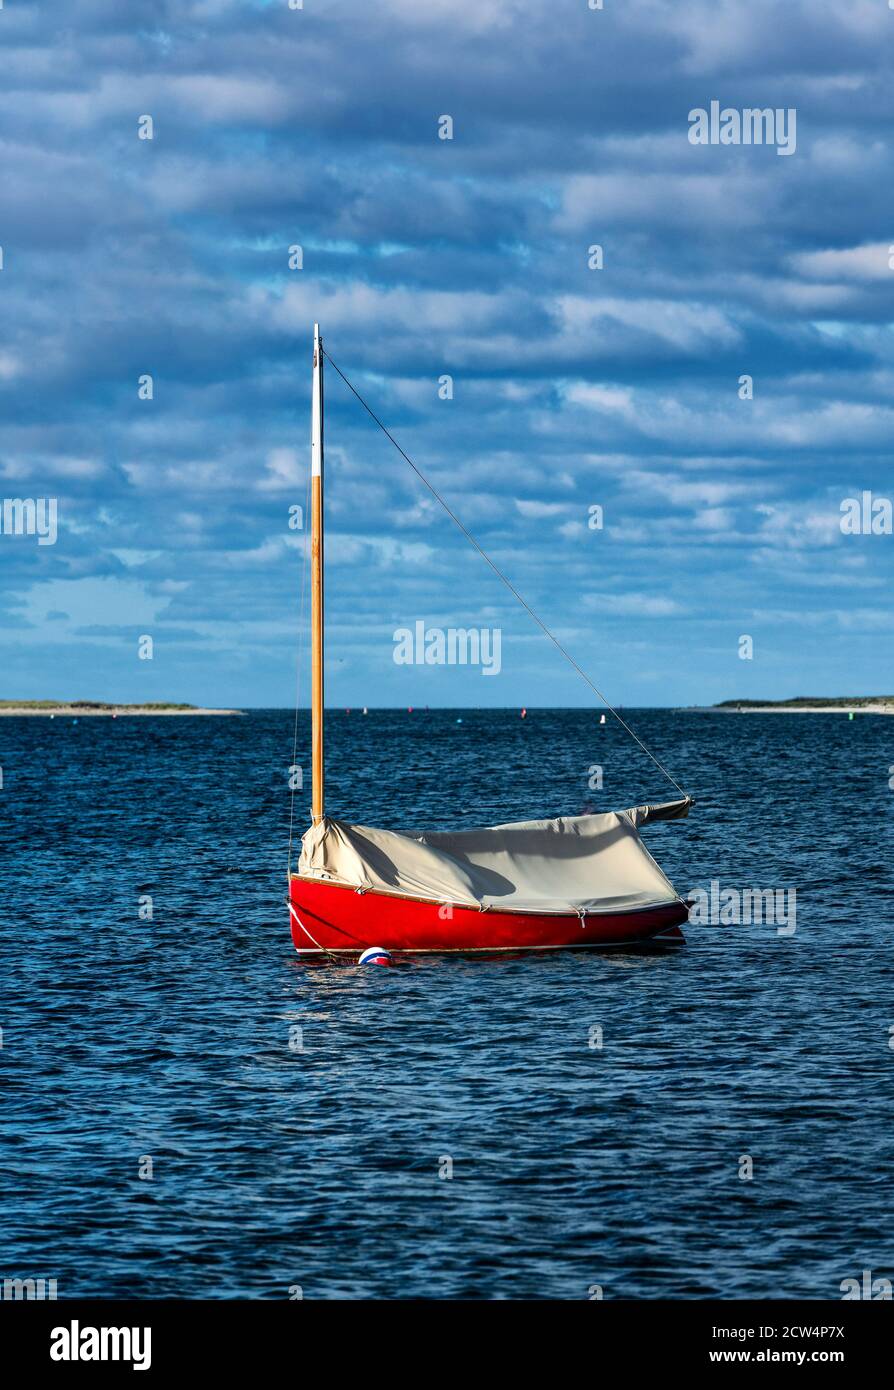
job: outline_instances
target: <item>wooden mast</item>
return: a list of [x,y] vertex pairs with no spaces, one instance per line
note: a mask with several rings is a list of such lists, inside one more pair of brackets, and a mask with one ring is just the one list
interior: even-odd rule
[[312,820],[315,825],[324,817],[324,734],[323,727],[324,705],[323,644],[324,629],[323,554],[323,365],[319,324],[314,324],[314,335],[311,440],[311,610],[312,644]]

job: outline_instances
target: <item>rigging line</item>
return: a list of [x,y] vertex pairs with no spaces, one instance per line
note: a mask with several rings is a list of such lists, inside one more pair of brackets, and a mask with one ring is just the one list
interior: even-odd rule
[[413,461],[406,453],[383,423],[341,370],[326,350],[321,348],[322,353],[360,403],[475,549],[558,650],[602,702],[608,710],[670,782],[685,798],[689,796],[676,780],[627,723],[558,639],[526,601],[507,577],[485,551]]
[[[308,550],[305,533],[302,526],[302,572],[299,635],[296,669],[295,707],[293,738],[293,754],[291,768],[297,766],[297,751],[299,716],[299,702],[301,675],[305,638],[306,587]],[[291,875],[294,813],[295,786],[291,784],[288,853],[288,879]],[[309,473],[306,488],[306,499],[302,522],[305,523],[310,511],[311,480]],[[290,784],[295,777],[290,769]]]

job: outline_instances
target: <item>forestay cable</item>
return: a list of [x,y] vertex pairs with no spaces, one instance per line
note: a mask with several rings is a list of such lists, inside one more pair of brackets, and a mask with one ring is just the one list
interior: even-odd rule
[[369,405],[334,361],[328,352],[321,348],[324,356],[370,416],[475,549],[566,660],[581,677],[614,717],[683,797],[688,797],[686,792],[628,724],[599,689],[481,546],[423,473],[403,449]]

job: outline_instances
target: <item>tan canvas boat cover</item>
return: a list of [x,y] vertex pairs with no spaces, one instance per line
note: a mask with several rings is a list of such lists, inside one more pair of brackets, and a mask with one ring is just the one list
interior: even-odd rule
[[637,829],[650,821],[685,817],[692,802],[688,799],[604,814],[524,822],[457,832],[402,834],[324,819],[304,835],[298,873],[352,887],[479,908],[501,908],[524,912],[625,911],[677,901],[679,896],[644,846]]

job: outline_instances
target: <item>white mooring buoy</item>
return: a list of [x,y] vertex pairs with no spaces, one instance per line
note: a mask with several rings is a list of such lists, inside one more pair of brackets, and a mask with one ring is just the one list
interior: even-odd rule
[[371,947],[363,951],[358,960],[358,965],[381,965],[390,966],[394,963],[391,953],[383,948]]

